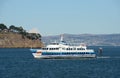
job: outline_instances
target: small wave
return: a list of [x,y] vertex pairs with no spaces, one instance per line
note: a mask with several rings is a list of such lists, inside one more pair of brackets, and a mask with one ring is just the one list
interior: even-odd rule
[[109,56],[97,56],[97,58],[120,58],[120,56],[111,57]]
[[109,56],[97,56],[97,58],[112,58]]
[[120,56],[116,57],[112,57],[115,58],[120,58]]

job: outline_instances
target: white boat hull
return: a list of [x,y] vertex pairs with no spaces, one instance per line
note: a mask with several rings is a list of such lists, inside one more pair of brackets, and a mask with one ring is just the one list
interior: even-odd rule
[[43,55],[36,53],[32,53],[35,59],[36,58],[46,59],[49,58],[47,59],[53,58],[57,58],[55,59],[60,58],[64,58],[62,59],[67,58],[95,58],[96,56],[96,54],[87,54],[75,55]]

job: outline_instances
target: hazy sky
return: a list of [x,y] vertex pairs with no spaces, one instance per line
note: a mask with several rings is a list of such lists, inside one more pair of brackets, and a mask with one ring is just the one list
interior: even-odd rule
[[56,35],[65,33],[74,34],[83,34],[87,33],[92,34],[105,34],[120,33],[120,0],[0,0],[0,23],[3,23],[8,26],[13,25],[18,26],[22,26],[28,31],[34,31],[38,32],[42,35]]

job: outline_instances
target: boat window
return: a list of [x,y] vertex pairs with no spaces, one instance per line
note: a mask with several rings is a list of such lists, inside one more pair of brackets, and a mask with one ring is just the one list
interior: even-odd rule
[[73,49],[76,50],[76,48]]
[[56,48],[56,50],[59,50],[59,48]]
[[62,50],[65,50],[65,48],[62,48]]
[[80,48],[77,48],[77,50],[80,50]]
[[66,48],[66,50],[69,50],[69,48]]
[[73,50],[73,48],[68,48],[65,50]]
[[83,47],[82,50],[85,50]]
[[59,50],[59,48],[49,48],[49,50]]
[[52,48],[49,48],[49,50],[52,50]]
[[42,48],[42,50],[48,50],[48,48]]
[[86,50],[83,48],[77,48],[77,50]]
[[53,45],[58,45],[60,43],[50,43]]

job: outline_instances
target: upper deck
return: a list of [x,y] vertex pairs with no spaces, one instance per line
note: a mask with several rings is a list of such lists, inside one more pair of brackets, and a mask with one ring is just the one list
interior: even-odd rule
[[60,43],[54,42],[50,44],[45,47],[41,48],[39,51],[41,50],[47,52],[85,52],[83,51],[90,52],[95,52],[91,49],[87,49],[86,45],[84,44],[83,43],[78,46],[72,46],[68,45],[65,41],[61,40],[63,41],[58,42]]

